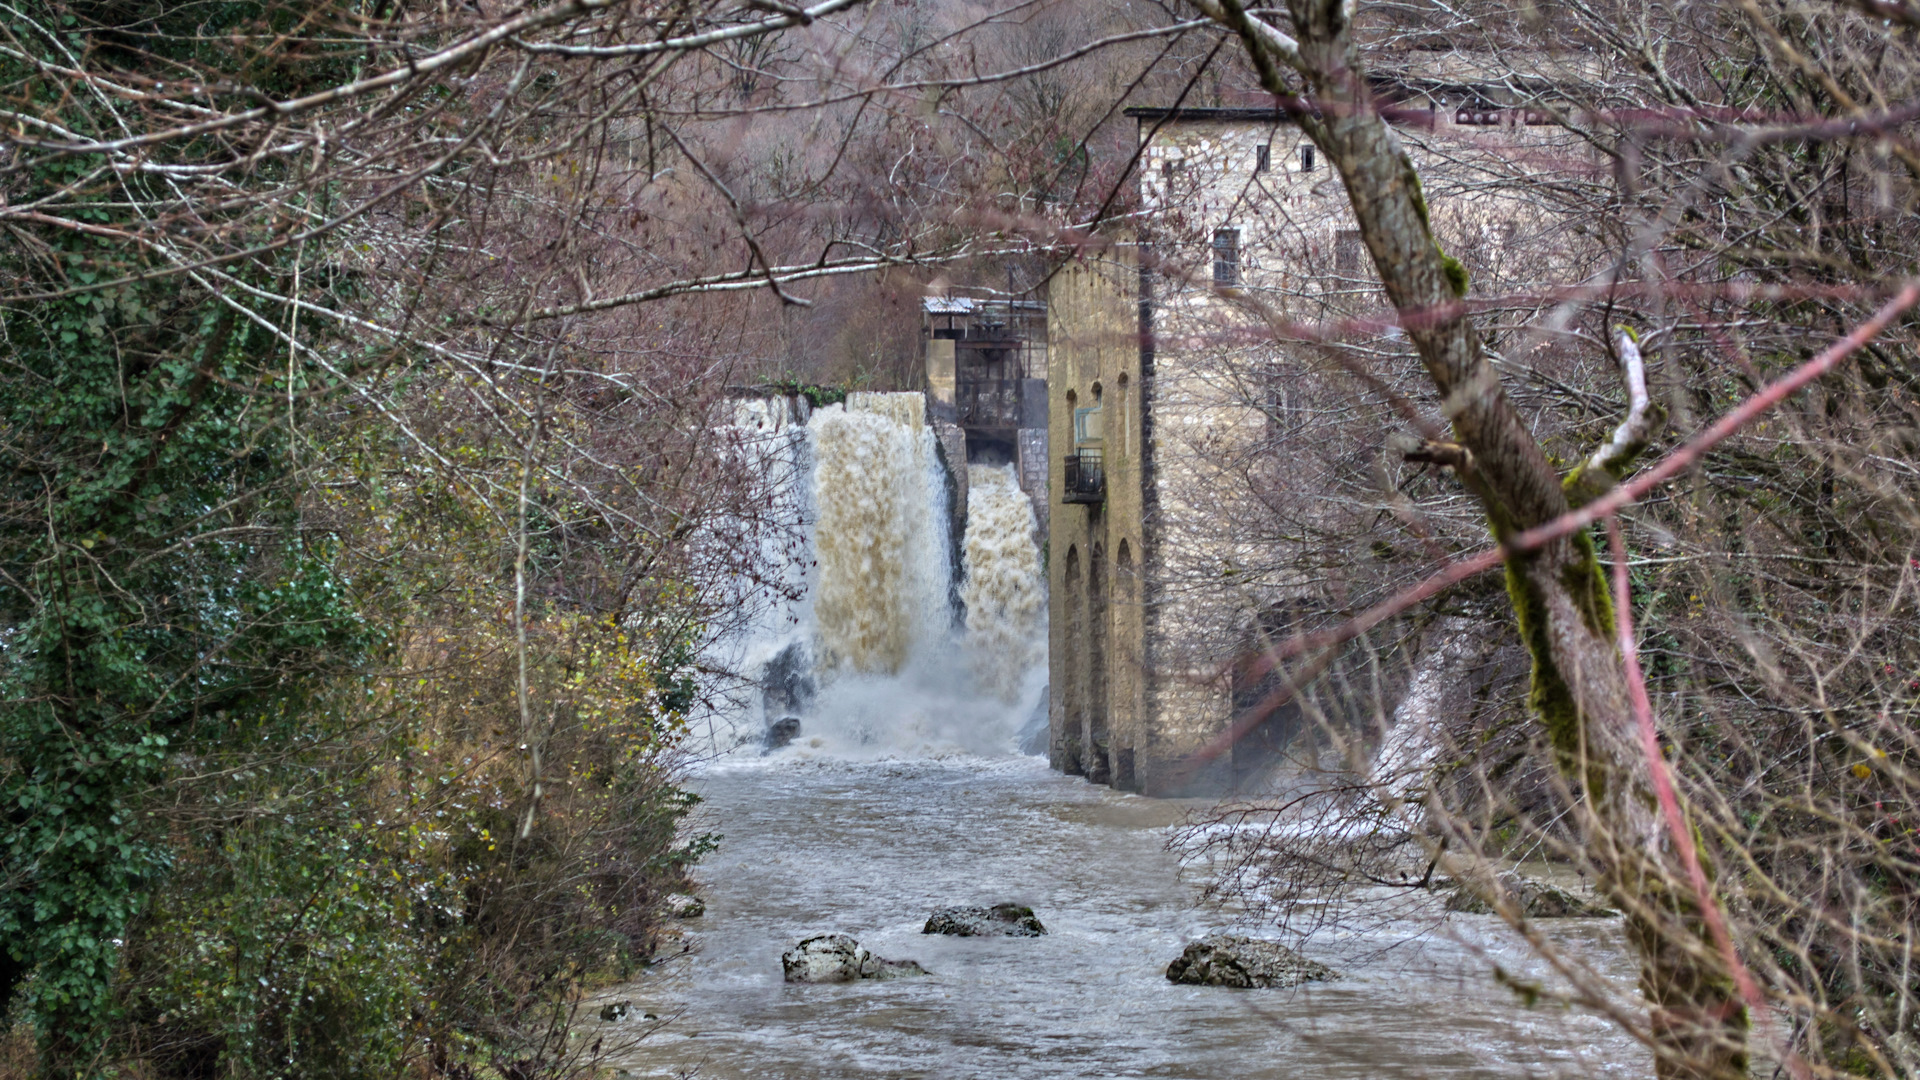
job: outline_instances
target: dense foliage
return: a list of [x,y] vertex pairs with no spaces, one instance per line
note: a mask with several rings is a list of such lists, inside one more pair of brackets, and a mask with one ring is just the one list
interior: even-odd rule
[[[410,1070],[563,1069],[587,1052],[566,1035],[581,990],[645,964],[657,945],[660,899],[715,839],[681,834],[694,799],[672,782],[677,746],[698,700],[692,666],[716,605],[710,581],[689,562],[700,520],[680,486],[727,464],[685,449],[710,424],[710,394],[637,418],[602,398],[615,362],[580,356],[566,378],[448,371],[430,346],[350,334],[302,309],[371,310],[439,289],[432,274],[370,291],[356,261],[380,241],[378,219],[349,217],[287,243],[293,223],[336,212],[343,192],[282,161],[207,169],[228,146],[218,133],[174,139],[165,153],[59,149],[176,119],[129,90],[187,76],[214,105],[315,92],[363,69],[349,33],[299,36],[299,11],[247,4],[32,4],[5,10],[0,85],[10,116],[36,124],[0,163],[9,238],[0,256],[0,613],[0,1016],[13,1027],[2,1069],[35,1060],[46,1075],[389,1076]],[[716,567],[734,551],[709,540],[700,554]],[[564,463],[584,443],[603,468]],[[679,453],[676,472],[652,470],[653,456]],[[181,191],[211,175],[220,193]]]

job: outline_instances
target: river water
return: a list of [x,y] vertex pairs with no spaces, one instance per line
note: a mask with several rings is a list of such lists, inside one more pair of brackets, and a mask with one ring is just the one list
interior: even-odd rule
[[[1165,848],[1170,829],[1194,804],[1130,796],[1051,773],[1041,759],[970,757],[861,762],[788,753],[769,758],[721,759],[696,773],[691,786],[705,797],[703,826],[725,836],[699,870],[707,914],[687,923],[687,952],[606,996],[633,1002],[630,1018],[614,1024],[586,1021],[587,1034],[621,1046],[611,1063],[629,1077],[793,1078],[1060,1078],[1069,1077],[1270,1078],[1650,1075],[1649,1055],[1601,1017],[1544,1005],[1527,1009],[1492,979],[1493,967],[1552,983],[1540,962],[1494,917],[1456,915],[1440,929],[1393,922],[1365,934],[1316,936],[1303,951],[1343,972],[1341,980],[1275,992],[1179,986],[1164,979],[1165,966],[1194,936],[1235,927],[1231,914],[1198,905],[1196,884]],[[786,985],[779,954],[803,936],[847,932],[883,957],[918,959],[932,976],[848,985]],[[921,935],[921,924],[938,905],[1030,903],[1050,932],[1038,939],[963,939]],[[1629,987],[1633,975],[1615,920],[1564,920],[1539,924],[1555,943]]]

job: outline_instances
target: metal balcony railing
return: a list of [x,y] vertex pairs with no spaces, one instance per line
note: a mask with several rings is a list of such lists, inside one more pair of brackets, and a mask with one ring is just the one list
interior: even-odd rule
[[1100,450],[1082,447],[1076,454],[1064,458],[1065,471],[1063,501],[1067,503],[1098,504],[1104,502],[1104,472]]

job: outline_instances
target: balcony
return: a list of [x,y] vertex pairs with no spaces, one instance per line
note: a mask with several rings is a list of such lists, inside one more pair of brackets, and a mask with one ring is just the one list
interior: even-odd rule
[[1064,457],[1065,472],[1063,502],[1071,504],[1101,504],[1104,500],[1104,472],[1100,450],[1082,447],[1076,454]]

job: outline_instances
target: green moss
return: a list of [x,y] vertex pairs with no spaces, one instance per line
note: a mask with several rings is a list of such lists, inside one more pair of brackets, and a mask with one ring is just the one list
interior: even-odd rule
[[[1520,633],[1531,660],[1530,708],[1539,716],[1553,746],[1559,768],[1569,778],[1577,777],[1583,756],[1589,761],[1585,783],[1590,795],[1597,798],[1605,791],[1605,776],[1590,755],[1582,755],[1583,732],[1581,719],[1569,686],[1551,656],[1545,600],[1525,574],[1528,561],[1516,558],[1507,562],[1506,583]],[[1614,618],[1606,581],[1589,534],[1580,531],[1571,538],[1575,556],[1565,569],[1562,582],[1577,605],[1587,630],[1601,637],[1610,633]]]
[[1599,476],[1590,476],[1588,463],[1583,462],[1568,473],[1562,481],[1562,488],[1567,497],[1570,508],[1579,508],[1602,494],[1613,485],[1602,469]]
[[1423,188],[1417,172],[1410,161],[1403,156],[1402,163],[1405,178],[1408,184],[1411,198],[1420,221],[1431,237],[1432,231],[1428,207],[1424,198]]
[[1546,632],[1547,616],[1543,599],[1525,576],[1520,559],[1512,559],[1506,565],[1506,585],[1518,625],[1518,631],[1531,659],[1530,709],[1540,718],[1554,748],[1557,762],[1564,773],[1573,770],[1579,758],[1580,732],[1577,712],[1569,688],[1553,662]]
[[1417,172],[1410,161],[1403,157],[1402,164],[1411,199],[1420,222],[1442,263],[1444,273],[1454,294],[1463,299],[1469,291],[1469,273],[1458,260],[1446,254],[1433,233],[1428,206],[1424,198],[1423,188]]
[[847,386],[811,384],[794,378],[784,378],[763,383],[758,389],[775,394],[804,397],[813,408],[842,403],[846,400],[849,390]]

